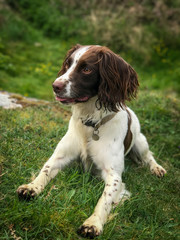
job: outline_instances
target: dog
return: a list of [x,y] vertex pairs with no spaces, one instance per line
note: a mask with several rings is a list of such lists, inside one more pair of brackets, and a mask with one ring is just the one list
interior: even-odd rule
[[150,150],[145,136],[141,133],[138,119],[133,111],[126,106],[126,102],[136,97],[137,91],[139,85],[137,75],[134,69],[122,58],[106,47],[97,45],[83,46],[78,44],[69,50],[57,78],[53,84],[53,88],[56,100],[64,104],[72,105],[72,116],[69,123],[68,131],[57,146],[53,154],[45,164],[37,177],[31,183],[20,186],[17,190],[19,197],[28,200],[41,193],[50,180],[54,178],[57,174],[62,169],[75,159],[81,158],[85,170],[90,169],[93,163],[100,172],[101,176],[105,183],[105,187],[101,197],[98,202],[93,213],[82,225],[77,232],[84,237],[94,238],[102,233],[104,224],[106,223],[107,219],[113,205],[123,201],[130,197],[130,193],[126,190],[125,185],[122,181],[122,175],[124,168],[124,157],[129,153],[132,159],[138,162],[140,161],[149,166],[151,172],[159,177],[163,177],[166,172],[166,170],[156,162]]

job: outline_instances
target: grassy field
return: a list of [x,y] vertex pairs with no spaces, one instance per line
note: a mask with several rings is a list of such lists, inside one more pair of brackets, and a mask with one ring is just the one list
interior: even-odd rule
[[[58,1],[45,1],[7,0],[10,5],[6,5],[5,10],[0,9],[0,90],[23,94],[25,96],[48,100],[50,104],[28,106],[22,109],[7,110],[0,108],[0,239],[31,240],[51,240],[55,239],[64,240],[70,240],[83,239],[76,234],[78,228],[88,216],[90,216],[102,192],[104,185],[103,181],[83,171],[82,165],[75,162],[59,174],[35,200],[28,202],[19,201],[16,192],[18,186],[29,181],[36,176],[44,163],[52,154],[56,145],[66,132],[70,115],[70,109],[55,103],[51,85],[57,75],[67,50],[78,42],[84,44],[96,44],[108,42],[105,35],[98,41],[99,31],[103,32],[106,27],[113,23],[109,14],[104,17],[100,2],[99,8],[100,18],[96,19],[92,15],[87,3],[80,8],[78,0]],[[139,5],[135,8],[137,12],[132,13],[130,21],[125,25],[126,21],[122,19],[122,36],[119,35],[119,24],[116,20],[117,8],[110,9],[111,1],[106,0],[103,7],[109,11],[113,10],[115,15],[112,19],[116,23],[116,27],[108,30],[110,35],[114,36],[108,46],[117,46],[116,53],[118,53],[135,68],[139,76],[140,84],[138,99],[128,104],[137,114],[140,120],[143,132],[146,136],[157,161],[168,171],[163,180],[151,175],[149,169],[137,165],[127,158],[123,179],[132,196],[123,206],[118,206],[112,211],[108,222],[105,226],[103,234],[97,239],[108,240],[177,240],[180,234],[179,227],[180,219],[179,215],[180,207],[179,201],[180,181],[179,169],[180,147],[179,141],[180,117],[180,104],[178,98],[180,90],[180,60],[177,49],[180,38],[168,29],[162,29],[163,42],[160,36],[160,23],[164,27],[171,28],[171,22],[166,22],[166,17],[176,23],[175,18],[170,18],[168,8],[164,8],[164,23],[159,18],[155,19],[155,27],[149,25],[148,21],[152,22],[153,11],[149,10],[148,1],[144,1],[142,23],[139,19]],[[145,30],[146,40],[143,45],[142,39],[129,43],[126,38],[126,34],[131,38],[134,26],[138,26],[141,33]],[[95,24],[103,29],[94,29],[94,42],[90,33],[92,29],[87,25],[91,18],[99,21],[106,21],[104,25]],[[178,14],[175,10],[178,1],[174,1],[171,13]],[[61,6],[61,1],[64,7],[60,15],[56,6]],[[118,37],[123,37],[122,42],[126,43],[121,51],[119,46],[123,45]],[[73,16],[73,4],[79,7]],[[121,1],[126,5],[131,5],[131,1]],[[156,38],[155,43],[151,37],[153,33]],[[170,35],[164,34],[164,30],[169,31]],[[67,12],[71,16],[71,20],[67,18]],[[90,15],[81,17],[84,12]],[[133,46],[129,51],[129,44]],[[148,51],[143,53],[142,48]],[[149,12],[150,16],[144,16]],[[129,18],[129,14],[123,18]],[[28,2],[29,8],[25,7]],[[120,5],[119,10],[123,11]],[[78,32],[79,28],[82,32]]]
[[[29,106],[24,109],[6,110],[0,109],[1,122],[0,125],[1,136],[0,140],[1,144],[0,159],[1,172],[0,177],[1,185],[0,208],[0,233],[1,239],[34,239],[81,239],[76,233],[77,229],[92,212],[102,192],[104,186],[103,182],[87,173],[83,173],[82,166],[74,163],[72,168],[67,168],[56,177],[39,197],[33,201],[27,202],[19,201],[16,195],[16,190],[19,185],[29,182],[34,175],[37,175],[43,164],[53,152],[56,145],[66,131],[70,114],[68,110],[63,109],[59,104],[51,103],[46,106]],[[178,131],[179,127],[178,106],[176,99],[164,98],[157,93],[142,91],[138,100],[130,105],[136,112],[142,124],[142,130],[147,137],[151,147],[159,163],[165,167],[167,171],[167,175],[162,179],[152,176],[148,169],[136,165],[127,158],[126,167],[123,179],[132,195],[131,199],[122,206],[119,206],[112,211],[108,224],[106,224],[103,235],[98,239],[111,239],[115,240],[126,239],[165,239],[174,240],[178,239],[179,205],[179,188],[180,180],[178,171],[179,167],[178,156],[179,158]]]

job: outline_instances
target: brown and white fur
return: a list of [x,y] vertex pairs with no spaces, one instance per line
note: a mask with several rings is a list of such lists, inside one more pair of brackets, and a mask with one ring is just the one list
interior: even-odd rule
[[[129,152],[131,157],[149,166],[151,172],[161,178],[166,173],[165,169],[156,162],[150,150],[145,136],[141,133],[139,122],[134,112],[125,106],[125,101],[135,97],[138,86],[138,82],[137,75],[133,68],[120,57],[107,48],[100,46],[85,46],[77,45],[68,52],[62,67],[57,78],[53,84],[54,92],[57,100],[63,103],[72,105],[72,115],[67,133],[60,141],[51,157],[44,165],[38,176],[29,184],[20,186],[17,191],[20,198],[29,199],[41,193],[50,180],[56,176],[58,172],[75,159],[81,158],[85,168],[88,169],[92,162],[101,173],[102,178],[105,182],[105,187],[101,197],[98,202],[93,213],[83,224],[78,231],[82,236],[93,238],[102,233],[104,224],[106,223],[108,216],[114,203],[118,203],[129,197],[130,193],[125,189],[125,185],[122,181],[122,175],[124,168],[124,158]],[[92,137],[94,130],[93,124],[89,126],[84,123],[89,121],[92,123],[99,123],[103,118],[116,112],[115,116],[99,127],[98,132],[99,140],[94,140]],[[125,150],[124,141],[129,130],[133,134],[127,150]],[[130,129],[128,129],[128,122],[129,114],[131,119]]]

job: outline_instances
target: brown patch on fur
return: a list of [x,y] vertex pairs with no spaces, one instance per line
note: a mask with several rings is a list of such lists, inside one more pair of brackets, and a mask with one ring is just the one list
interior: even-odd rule
[[58,77],[62,75],[66,72],[66,68],[69,64],[68,59],[69,61],[69,58],[73,53],[74,52],[82,46],[79,44],[77,44],[68,51],[62,66],[59,72],[58,73],[57,77],[58,75]]
[[136,97],[137,89],[139,85],[137,75],[133,68],[127,63],[119,56],[114,53],[109,49],[105,47],[101,47],[97,49],[99,58],[99,64],[100,82],[98,94],[98,102],[100,109],[103,105],[107,109],[111,111],[118,112],[118,107],[119,105],[122,109],[125,104],[126,100],[130,101],[131,99]]
[[131,121],[131,116],[129,111],[126,109],[126,110],[128,114],[128,130],[126,136],[124,140],[124,153],[126,153],[130,146],[132,141],[132,133],[130,129],[131,123],[132,119]]

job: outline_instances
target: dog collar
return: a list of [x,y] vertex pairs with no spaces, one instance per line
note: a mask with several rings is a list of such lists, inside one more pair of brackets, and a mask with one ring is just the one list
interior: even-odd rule
[[91,120],[83,121],[82,119],[82,123],[87,126],[93,127],[94,128],[92,138],[94,139],[92,140],[98,141],[99,139],[99,127],[103,125],[112,119],[116,114],[117,113],[113,113],[113,114],[106,116],[103,118],[102,119],[100,122],[94,122]]
[[[94,139],[92,140],[98,141],[99,139],[99,127],[103,125],[112,119],[116,114],[117,113],[114,113],[105,117],[99,122],[94,122],[91,120],[83,121],[82,119],[82,122],[85,126],[92,127],[94,128],[92,138]],[[130,129],[131,123],[132,119],[131,121],[131,116],[130,112],[126,109],[128,116],[128,128],[124,141],[124,153],[126,153],[130,146],[132,141],[132,133]]]

